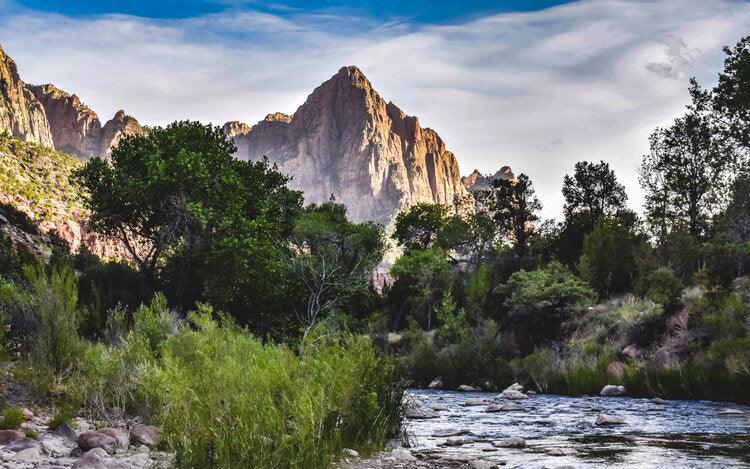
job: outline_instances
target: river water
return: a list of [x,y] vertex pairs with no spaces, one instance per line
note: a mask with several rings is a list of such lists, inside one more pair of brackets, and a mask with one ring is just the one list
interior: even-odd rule
[[[406,419],[406,437],[411,453],[426,461],[455,460],[484,461],[504,467],[545,468],[569,467],[582,468],[606,467],[629,468],[711,468],[750,467],[750,406],[710,401],[657,401],[641,398],[617,397],[568,397],[553,395],[533,395],[528,399],[511,401],[498,398],[498,393],[410,390],[409,394],[420,402],[448,410],[441,410],[437,419]],[[493,404],[519,404],[521,409],[487,413],[486,405],[466,406],[467,399],[484,399]],[[495,448],[492,443],[510,437],[518,437],[526,440],[525,448]],[[445,447],[446,438],[438,433],[465,431],[461,437],[469,442],[459,446]],[[595,426],[595,422],[601,413],[621,417],[626,423],[612,426]],[[743,411],[741,415],[719,415],[720,410],[728,408]]]

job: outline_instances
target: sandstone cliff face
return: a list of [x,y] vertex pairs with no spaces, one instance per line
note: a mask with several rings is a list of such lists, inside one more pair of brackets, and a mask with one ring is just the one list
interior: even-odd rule
[[23,140],[48,146],[53,146],[53,140],[43,107],[20,78],[15,62],[8,56],[0,45],[0,133],[5,132]]
[[114,117],[105,124],[101,131],[101,137],[98,155],[110,157],[112,148],[116,147],[120,140],[125,136],[145,134],[146,130],[140,125],[136,119],[131,116],[125,114],[122,109],[116,113]]
[[88,157],[99,154],[101,135],[101,124],[96,113],[82,103],[76,95],[71,95],[50,84],[27,87],[43,106],[51,129],[54,147],[59,150],[80,157]]
[[290,186],[304,191],[307,202],[325,202],[333,195],[347,206],[351,217],[356,220],[372,220],[386,224],[398,211],[419,202],[431,202],[452,205],[456,199],[467,195],[461,182],[457,160],[434,131],[420,126],[417,118],[405,115],[397,106],[382,99],[357,67],[345,67],[315,90],[291,117],[279,113],[270,115],[247,132],[234,135],[239,158],[254,160],[267,156],[278,165],[281,171],[294,177]]

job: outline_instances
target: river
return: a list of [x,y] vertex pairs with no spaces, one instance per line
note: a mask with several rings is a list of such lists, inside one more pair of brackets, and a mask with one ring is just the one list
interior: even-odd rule
[[[553,395],[533,395],[528,399],[512,401],[498,398],[498,393],[410,390],[409,394],[419,402],[438,408],[438,418],[405,420],[405,434],[409,452],[418,458],[419,466],[428,461],[431,467],[474,464],[478,467],[556,468],[560,467],[589,468],[713,468],[750,467],[750,406],[719,402],[678,400],[666,401],[625,397],[569,397]],[[489,413],[486,404],[467,406],[467,402],[475,404],[477,399],[484,399],[489,404],[520,406],[518,410],[505,410]],[[496,447],[492,444],[511,437],[525,439],[525,448]],[[621,418],[625,424],[605,426],[594,425],[601,413]],[[449,434],[463,432],[460,436],[453,436],[450,442],[460,446],[445,446]],[[742,412],[734,415],[720,415],[721,411],[726,408]]]

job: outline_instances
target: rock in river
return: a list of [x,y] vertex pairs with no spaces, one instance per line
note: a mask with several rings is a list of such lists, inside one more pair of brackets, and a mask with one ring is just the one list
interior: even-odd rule
[[465,385],[460,385],[458,388],[459,391],[470,392],[475,392],[480,390],[472,386],[467,385],[463,384]]
[[522,448],[526,446],[526,442],[524,439],[517,437],[511,437],[496,441],[491,444],[496,447],[509,448]]
[[615,425],[621,425],[626,423],[625,420],[618,416],[611,415],[602,413],[598,417],[594,425],[600,426]]

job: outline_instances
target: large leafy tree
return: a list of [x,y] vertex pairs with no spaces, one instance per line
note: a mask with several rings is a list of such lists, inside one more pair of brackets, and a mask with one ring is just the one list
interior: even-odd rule
[[599,220],[592,231],[585,237],[583,251],[578,267],[582,277],[596,290],[600,297],[605,298],[629,291],[637,272],[636,239],[631,229],[623,223],[616,219],[608,217]]
[[[235,313],[242,322],[251,322],[248,311],[257,316],[263,316],[283,281],[283,267],[288,257],[287,240],[296,217],[301,209],[301,194],[286,188],[288,178],[278,172],[265,161],[245,162],[233,158],[235,147],[220,128],[193,122],[177,122],[164,128],[154,128],[149,134],[124,138],[113,151],[111,161],[94,157],[75,175],[88,194],[86,205],[91,214],[91,224],[96,230],[119,239],[128,250],[142,273],[153,281],[169,286],[168,290],[177,306],[188,308],[197,300],[210,299],[219,307]],[[247,279],[257,280],[257,284],[247,286]]]
[[747,157],[750,150],[750,36],[742,38],[733,48],[725,47],[724,51],[726,55],[723,72],[719,74],[719,80],[712,94],[712,107],[718,117],[717,121],[723,134],[731,139],[733,144],[742,149]]

